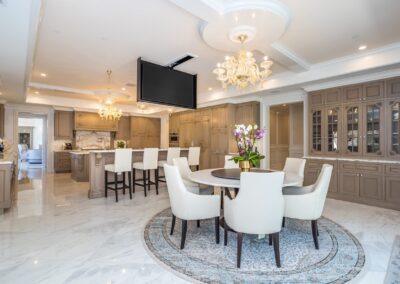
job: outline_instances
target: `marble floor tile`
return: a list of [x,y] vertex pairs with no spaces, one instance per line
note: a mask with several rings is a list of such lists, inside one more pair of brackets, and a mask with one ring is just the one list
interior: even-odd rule
[[[153,259],[148,253],[143,242],[143,229],[152,216],[169,206],[168,197],[164,183],[158,197],[152,189],[146,199],[141,189],[137,190],[131,201],[128,194],[121,197],[117,204],[113,197],[89,200],[87,197],[88,183],[79,183],[71,180],[69,174],[43,174],[40,168],[20,175],[25,177],[18,186],[16,206],[0,215],[0,283],[187,283]],[[395,235],[400,233],[400,212],[329,199],[325,207],[324,216],[342,225],[356,236],[363,245],[366,255],[365,270],[353,283],[382,283],[385,273]]]

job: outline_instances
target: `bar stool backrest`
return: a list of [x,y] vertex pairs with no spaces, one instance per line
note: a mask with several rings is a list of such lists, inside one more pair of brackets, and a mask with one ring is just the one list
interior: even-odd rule
[[115,171],[119,173],[124,172],[130,172],[132,167],[132,149],[130,148],[126,148],[122,149],[116,149],[115,152],[115,158],[114,163]]
[[200,147],[189,147],[188,160],[189,166],[196,166],[200,164],[199,160],[200,158]]
[[143,160],[143,166],[144,170],[153,170],[158,168],[158,155],[159,149],[157,148],[146,148],[144,149]]
[[172,165],[173,165],[173,159],[175,158],[179,158],[180,156],[180,148],[178,147],[169,147],[167,153],[167,164]]

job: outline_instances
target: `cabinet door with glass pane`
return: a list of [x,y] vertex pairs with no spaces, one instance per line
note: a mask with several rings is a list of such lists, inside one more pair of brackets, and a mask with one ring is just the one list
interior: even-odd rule
[[311,109],[310,114],[310,147],[310,153],[313,154],[322,154],[324,150],[323,147],[323,114],[323,108],[313,108],[315,109]]
[[340,142],[342,141],[341,135],[342,137],[341,124],[341,110],[339,106],[334,106],[332,107],[328,106],[324,111],[324,128],[325,126],[324,135],[324,150],[325,154],[330,155],[339,155],[341,148]]
[[343,140],[342,138],[343,144],[343,150],[345,154],[350,155],[362,155],[362,137],[361,130],[362,132],[361,121],[362,117],[361,115],[362,109],[361,104],[350,104],[344,106],[343,111]]
[[400,112],[400,99],[398,100],[389,100],[387,105],[388,129],[389,136],[388,137],[388,154],[389,158],[400,158],[400,118],[399,120]]
[[363,103],[363,131],[362,135],[363,145],[363,154],[366,156],[383,156],[384,154],[384,107],[382,101],[375,102]]

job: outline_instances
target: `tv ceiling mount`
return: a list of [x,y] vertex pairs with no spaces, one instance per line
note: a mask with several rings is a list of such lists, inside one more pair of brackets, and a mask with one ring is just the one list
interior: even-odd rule
[[194,58],[196,58],[199,56],[190,53],[186,53],[186,54],[181,57],[180,57],[176,59],[172,62],[168,63],[165,67],[170,68],[168,69],[173,69],[177,66],[181,64]]

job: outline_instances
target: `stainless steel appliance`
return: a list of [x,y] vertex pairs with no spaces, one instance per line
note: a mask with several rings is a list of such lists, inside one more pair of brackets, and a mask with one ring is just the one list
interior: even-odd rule
[[169,136],[169,146],[172,147],[178,147],[179,145],[179,134],[177,133],[170,133]]

